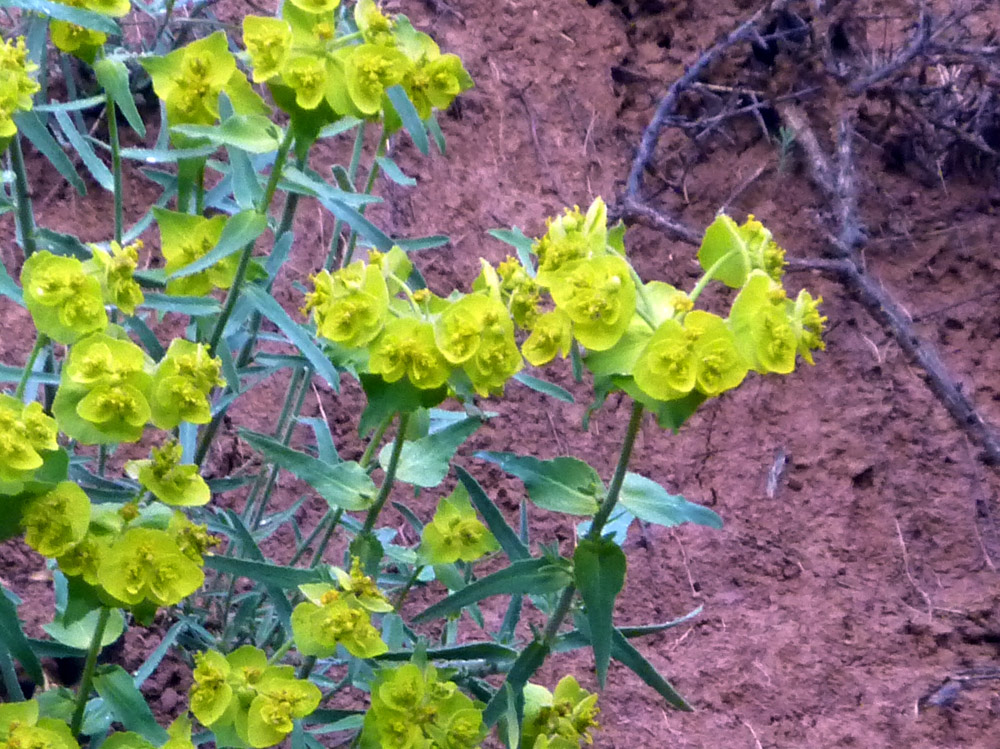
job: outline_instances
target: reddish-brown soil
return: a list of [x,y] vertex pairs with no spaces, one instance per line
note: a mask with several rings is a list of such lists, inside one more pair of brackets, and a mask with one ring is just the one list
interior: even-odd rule
[[[999,665],[998,538],[989,518],[999,483],[884,330],[835,283],[817,275],[797,274],[790,281],[822,292],[830,322],[827,352],[788,378],[753,378],[737,391],[707,406],[676,436],[645,424],[632,468],[719,512],[725,529],[634,527],[628,539],[628,582],[615,614],[619,625],[667,621],[701,605],[704,613],[687,625],[635,643],[697,708],[691,715],[672,712],[628,670],[613,664],[602,700],[600,747],[996,747],[997,681],[972,682],[951,705],[917,707],[948,676]],[[535,235],[560,207],[619,195],[637,140],[660,95],[707,46],[757,7],[740,0],[684,0],[670,3],[497,0],[400,1],[388,3],[463,57],[477,84],[442,121],[449,147],[447,158],[422,158],[402,136],[393,155],[420,184],[410,191],[381,181],[387,204],[371,213],[389,232],[403,237],[447,232],[452,243],[417,260],[435,291],[468,286],[482,257],[499,262],[507,250],[484,231],[514,224]],[[957,170],[929,183],[906,169],[890,171],[877,145],[859,144],[861,216],[871,235],[864,254],[869,268],[904,305],[990,423],[1000,424],[1000,309],[996,304],[1000,264],[993,241],[999,195],[989,173]],[[690,225],[705,225],[723,204],[737,219],[754,212],[795,257],[818,256],[825,242],[826,205],[794,157],[779,171],[779,153],[750,119],[705,140],[695,152],[682,135],[666,136],[656,167],[661,204]],[[589,391],[573,384],[566,366],[551,376],[578,395],[577,406],[548,400],[515,384],[489,408],[499,412],[463,450],[461,459],[512,514],[524,496],[522,484],[469,457],[477,448],[580,456],[608,476],[627,421],[628,406],[612,397],[586,433],[579,428]],[[109,234],[110,201],[95,186],[87,198],[76,198],[36,157],[30,167],[42,224],[96,241]],[[277,376],[239,403],[212,456],[211,469],[221,474],[256,457],[236,438],[234,425],[271,429],[286,382]],[[642,276],[690,285],[697,272],[693,248],[637,226],[629,231],[629,251]],[[33,631],[50,616],[51,586],[40,559],[13,541],[0,547],[0,578],[29,601],[23,609]],[[300,305],[292,284],[314,270],[330,239],[332,219],[307,203],[296,225],[296,251],[284,270],[277,296],[291,310]],[[355,387],[339,396],[319,387],[306,401],[305,415],[326,414],[345,453],[360,449],[354,428],[362,401]],[[22,363],[31,343],[27,316],[3,302],[3,362]],[[181,709],[188,676],[171,661],[153,679],[162,715]],[[864,22],[871,45],[901,46],[913,9],[899,1],[896,20]],[[533,537],[571,547],[574,527],[569,520],[531,509]],[[590,659],[580,653],[553,658],[538,677],[549,685],[569,671],[594,688]],[[159,639],[155,630],[129,632],[124,661],[134,669]],[[828,146],[833,102],[813,98],[808,106],[820,139]],[[15,275],[19,264],[10,215],[0,220],[4,261]],[[283,474],[273,502],[289,504],[305,492],[304,485]],[[291,532],[278,532],[266,549],[275,560],[288,559]],[[132,218],[151,194],[129,173]],[[775,493],[766,492],[768,474],[780,454],[789,456]],[[717,73],[725,84],[743,75],[737,54]],[[313,497],[299,516],[307,527],[324,509]],[[746,75],[764,88],[771,73],[750,63]],[[222,5],[231,21],[247,10],[235,1]],[[418,590],[413,609],[433,596]],[[426,519],[432,500],[415,505]],[[341,154],[317,153],[317,164]],[[220,500],[239,506],[239,494]]]

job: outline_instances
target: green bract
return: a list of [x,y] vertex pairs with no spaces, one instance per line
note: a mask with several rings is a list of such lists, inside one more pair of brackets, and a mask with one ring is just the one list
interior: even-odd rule
[[429,323],[409,318],[398,318],[388,322],[382,333],[371,346],[369,366],[371,372],[379,375],[388,382],[394,382],[406,377],[416,388],[431,389],[444,385],[450,373],[448,362],[436,346],[433,326]]
[[70,344],[91,333],[103,330],[109,323],[102,296],[100,281],[87,273],[83,263],[75,258],[54,255],[47,251],[39,251],[28,258],[23,267],[21,275],[25,303],[39,332],[60,343]]
[[313,276],[314,292],[307,294],[303,314],[313,313],[319,336],[347,347],[357,347],[367,345],[381,331],[388,315],[389,295],[385,279],[380,268],[358,261],[332,274],[325,270]]
[[361,749],[409,749],[439,747],[450,749],[472,749],[479,746],[485,737],[486,729],[482,719],[482,705],[473,701],[461,692],[453,682],[439,679],[437,669],[429,665],[422,668],[413,662],[400,667],[379,670],[371,684],[371,705],[365,717],[360,743]]
[[41,88],[31,75],[39,68],[28,59],[27,50],[23,36],[14,40],[0,40],[0,150],[4,149],[18,130],[12,118],[14,114],[20,111],[30,111],[33,105],[32,96]]
[[133,442],[139,440],[151,415],[149,400],[152,363],[140,348],[128,340],[121,340],[99,333],[82,340],[72,347],[61,377],[60,386],[53,404],[53,411],[61,431],[84,444],[108,444],[116,442]]
[[246,728],[246,737],[249,744],[254,748],[268,747],[280,743],[293,729],[293,720],[305,717],[314,711],[318,706],[322,696],[320,690],[311,682],[286,676],[276,675],[269,676],[265,674],[256,688],[257,693],[249,707]]
[[62,721],[52,718],[39,718],[39,702],[33,699],[28,701],[0,704],[0,746],[4,749],[80,749],[67,724]]
[[98,571],[98,580],[101,586],[116,599],[133,606],[147,601],[158,606],[166,606],[178,603],[200,587],[204,579],[202,569],[183,553],[169,532],[148,528],[132,528],[111,544],[103,555]]
[[253,16],[246,16],[243,21],[243,37],[253,68],[253,80],[257,83],[265,82],[279,75],[284,60],[288,54],[292,41],[292,29],[286,20],[276,18]]
[[431,565],[451,564],[457,561],[472,562],[487,554],[498,550],[499,546],[494,537],[478,518],[463,487],[442,499],[431,522],[424,527],[421,538],[420,554]]
[[627,328],[635,311],[636,291],[627,262],[622,258],[612,254],[599,257],[574,261],[561,266],[551,283],[552,297],[558,308],[562,309],[573,322],[573,336],[586,348],[597,351],[608,349],[616,343]]
[[[166,261],[165,270],[168,275],[196,261],[212,250],[218,243],[226,223],[225,215],[206,218],[154,207],[153,212],[160,231],[162,253]],[[230,255],[203,271],[168,281],[165,289],[168,294],[191,296],[204,296],[216,288],[228,289],[232,284],[237,271],[238,259],[237,255]]]
[[607,210],[603,199],[597,198],[589,208],[586,215],[581,214],[578,207],[566,210],[562,216],[547,219],[547,233],[533,244],[532,251],[538,256],[538,283],[544,286],[549,286],[561,270],[572,261],[605,254],[607,241]]
[[362,658],[371,658],[386,652],[388,648],[371,622],[370,613],[353,594],[339,591],[328,585],[325,592],[313,587],[308,594],[312,600],[298,604],[293,611],[291,620],[296,646],[300,653],[308,656],[327,657],[335,653],[340,644],[352,655]]
[[219,116],[218,103],[219,93],[226,92],[237,114],[268,114],[269,110],[257,94],[251,90],[245,77],[237,68],[235,59],[229,51],[226,33],[219,31],[164,56],[140,58],[140,62],[150,75],[156,95],[165,102],[170,125],[191,124],[209,125],[215,123]]
[[581,741],[591,744],[590,730],[598,727],[596,720],[599,709],[596,704],[598,696],[583,689],[573,676],[566,676],[557,684],[554,694],[539,685],[529,683],[524,690],[524,719],[522,745],[523,749],[535,749],[563,747],[578,747]]
[[355,48],[346,60],[346,78],[347,88],[352,101],[361,113],[370,116],[376,115],[382,110],[382,102],[386,89],[401,82],[409,71],[411,62],[403,54],[394,48],[377,44],[365,44]]
[[20,491],[24,482],[30,480],[36,470],[43,465],[43,453],[58,450],[56,422],[44,413],[40,403],[24,404],[9,395],[0,395],[0,494],[14,494]]
[[213,388],[224,383],[221,377],[221,359],[210,355],[207,346],[178,338],[172,341],[163,359],[157,367],[152,379],[150,390],[151,420],[159,429],[173,429],[183,421],[198,424],[208,423],[211,419],[211,406],[208,398]]
[[158,499],[166,504],[176,506],[200,506],[208,503],[211,498],[211,492],[206,482],[198,473],[198,466],[192,464],[184,465],[180,463],[182,456],[182,447],[175,441],[168,443],[161,448],[153,448],[150,460],[129,461],[125,467],[126,473],[137,480]]
[[555,309],[538,317],[531,328],[531,334],[524,342],[521,349],[523,356],[534,366],[542,366],[553,360],[557,354],[564,357],[568,354],[572,341],[571,320],[562,309]]
[[730,313],[729,321],[738,347],[744,358],[752,368],[762,373],[770,372],[788,374],[794,370],[796,353],[799,343],[789,315],[787,300],[784,289],[763,271],[755,271],[750,274],[745,285],[734,301]]
[[703,269],[715,279],[732,288],[742,288],[752,270],[760,270],[779,282],[785,270],[784,250],[773,241],[771,232],[750,214],[743,226],[738,226],[733,219],[721,213],[706,231],[698,253],[698,259]]
[[105,303],[114,305],[127,315],[134,315],[135,308],[144,302],[144,295],[141,288],[133,277],[138,263],[138,251],[144,246],[141,241],[123,247],[116,242],[111,241],[109,247],[110,251],[106,251],[96,245],[89,245],[94,257],[85,266],[99,281]]
[[52,491],[29,500],[22,513],[21,524],[25,529],[25,542],[41,554],[48,557],[57,557],[66,553],[85,537],[90,522],[91,508],[90,500],[81,488],[69,481],[58,484]]

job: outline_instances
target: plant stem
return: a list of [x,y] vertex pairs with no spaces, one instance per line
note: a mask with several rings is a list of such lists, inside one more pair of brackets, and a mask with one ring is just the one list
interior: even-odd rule
[[80,735],[85,710],[92,684],[98,656],[101,650],[104,633],[111,614],[111,608],[102,607],[88,651],[76,701],[75,708],[70,726],[73,737]]
[[297,678],[301,680],[307,678],[310,674],[315,666],[317,660],[316,656],[307,656],[303,662],[297,674]]
[[273,665],[279,662],[284,655],[289,651],[294,644],[294,638],[289,638],[276,650],[268,660],[268,665]]
[[[371,194],[375,181],[379,173],[380,169],[377,159],[383,155],[389,136],[383,129],[375,154],[373,158],[365,188],[364,194]],[[346,267],[352,260],[357,242],[357,232],[352,232],[347,249],[340,267]],[[358,207],[358,212],[363,215],[365,213],[366,205],[362,205]]]
[[[333,513],[328,527],[325,531],[323,536],[315,549],[309,565],[310,568],[314,568],[319,564],[336,528],[339,524],[344,511],[343,508],[337,508]],[[303,552],[308,545],[304,544]]]
[[9,150],[11,161],[11,167],[14,174],[14,183],[17,213],[17,225],[26,259],[36,251],[35,233],[35,226],[23,154],[21,147],[19,134],[15,134],[10,143]]
[[[632,411],[614,474],[605,497],[594,516],[586,538],[590,540],[600,539],[604,526],[618,501],[634,446],[641,424],[644,407],[639,401],[633,401]],[[563,591],[544,631],[543,642],[549,646],[553,644],[563,621],[570,611],[575,591],[575,585],[570,584]]]
[[14,394],[14,397],[19,400],[23,397],[29,380],[33,371],[38,356],[42,350],[48,343],[48,337],[42,333],[38,333],[32,350],[30,353],[23,372]]
[[[353,148],[352,155],[348,170],[348,175],[353,189],[363,152],[364,138],[367,124],[363,121],[358,127]],[[330,271],[335,265],[339,265],[340,249],[340,237],[342,225],[341,219],[335,219],[331,243],[324,266],[325,270]]]
[[116,105],[111,95],[107,93],[106,100],[106,107],[108,127],[109,142],[111,149],[114,198],[114,241],[120,244],[122,240],[123,230],[123,200],[122,167]]
[[24,701],[25,697],[16,673],[12,657],[6,648],[0,643],[0,675],[6,691],[7,702],[17,702]]
[[400,412],[399,416],[398,429],[393,445],[388,466],[386,467],[384,480],[374,503],[367,514],[365,522],[359,535],[366,535],[371,533],[379,515],[391,492],[404,442],[406,437],[406,429],[409,417],[409,412]]
[[688,295],[691,302],[695,302],[709,282],[711,281],[715,274],[733,255],[738,253],[738,250],[733,250],[722,257],[711,266],[699,280]]
[[359,465],[363,468],[368,468],[374,456],[375,451],[381,443],[385,433],[392,421],[394,415],[390,415],[380,423],[372,437],[359,461]]
[[401,590],[394,605],[394,610],[398,613],[401,609],[403,605],[417,579],[426,565],[417,565]]

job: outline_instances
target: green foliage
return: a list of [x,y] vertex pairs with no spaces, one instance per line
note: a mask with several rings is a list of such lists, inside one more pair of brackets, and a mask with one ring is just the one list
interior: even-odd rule
[[[195,741],[223,747],[316,746],[325,732],[350,732],[361,747],[477,747],[495,724],[511,748],[566,749],[591,740],[598,700],[567,675],[552,690],[531,682],[551,653],[590,646],[602,687],[613,661],[633,671],[677,710],[691,708],[630,641],[680,623],[618,628],[613,615],[628,565],[621,547],[632,521],[722,527],[720,516],[626,469],[646,410],[672,431],[753,374],[788,374],[823,348],[821,302],[804,289],[792,300],[782,284],[784,253],[760,221],[716,217],[697,255],[704,274],[689,291],[641,278],[628,259],[624,225],[609,225],[603,199],[549,219],[541,237],[506,228],[489,232],[515,252],[496,266],[485,260],[461,290],[430,291],[412,255],[448,244],[447,235],[394,239],[366,214],[382,175],[404,188],[417,186],[390,154],[403,130],[423,156],[446,148],[436,114],[474,84],[461,61],[400,15],[386,15],[373,0],[287,0],[276,17],[245,16],[240,51],[224,30],[191,23],[176,33],[173,2],[160,11],[126,0],[8,0],[25,13],[29,37],[0,43],[0,149],[9,149],[14,193],[0,196],[0,213],[13,212],[24,260],[19,284],[3,269],[0,294],[27,309],[38,335],[24,367],[3,366],[0,379],[17,385],[0,399],[0,539],[19,538],[49,560],[58,602],[44,641],[26,638],[12,596],[0,599],[0,675],[14,697],[11,655],[41,684],[40,655],[86,655],[80,686],[0,707],[0,746],[73,749],[82,736],[113,749],[194,749]],[[484,451],[476,454],[523,481],[527,501],[546,511],[585,518],[570,553],[530,543],[527,502],[513,526],[492,491],[459,464],[465,443],[488,440],[483,399],[503,396],[510,380],[567,403],[574,396],[536,371],[569,357],[577,380],[592,373],[599,406],[616,391],[634,404],[614,473],[607,476],[575,457]],[[35,224],[21,138],[82,194],[81,164],[113,200],[103,241],[89,242]],[[192,666],[189,714],[165,729],[158,724],[140,688],[169,651]],[[325,391],[315,390],[321,416],[301,416],[317,375],[336,395],[344,377],[358,380],[367,400],[356,427],[364,447],[337,450]],[[253,416],[266,432],[234,430],[260,457],[229,471],[218,436],[247,414],[239,399],[266,381],[272,389],[287,377],[286,397]],[[137,674],[96,665],[102,648],[153,619],[172,626]],[[309,203],[333,216],[336,240],[326,260],[307,270],[295,253],[310,237],[294,234],[296,211]],[[32,59],[48,60],[47,41],[88,74],[65,79],[70,100],[45,103]],[[316,140],[353,136],[352,159],[323,176],[309,165]],[[142,177],[162,190],[135,225],[124,225],[125,193]],[[150,86],[162,105],[163,118],[144,123],[131,90]],[[700,295],[714,281],[736,290],[729,311],[706,309]],[[274,489],[292,476],[306,493],[289,507],[270,507]],[[421,496],[446,482],[453,466],[460,482],[428,504],[406,502],[399,483]],[[107,143],[84,129],[86,111],[106,106]],[[158,131],[157,141],[122,148],[118,112],[140,138]],[[136,54],[124,26],[157,29]],[[347,548],[348,569],[327,565],[331,548]],[[449,591],[424,590],[418,612],[407,596],[435,580]],[[547,619],[541,628],[523,620],[527,600]],[[281,270],[292,280],[293,304],[274,286]],[[277,563],[266,556],[269,538],[288,545]],[[369,703],[364,713],[318,706],[327,704]],[[150,253],[141,241],[155,222],[159,240]],[[507,610],[497,632],[488,628],[498,604]],[[123,158],[144,162],[140,172],[122,172]],[[132,23],[129,13],[153,14],[155,24]],[[194,41],[172,49],[173,40],[193,32]],[[486,635],[470,637],[466,614]],[[403,516],[388,522],[387,504]]]

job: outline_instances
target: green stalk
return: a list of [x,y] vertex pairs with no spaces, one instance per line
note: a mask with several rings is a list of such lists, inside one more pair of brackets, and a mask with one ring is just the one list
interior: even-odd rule
[[17,227],[26,259],[36,251],[35,226],[27,177],[19,134],[15,134],[8,147],[14,179]]
[[[590,540],[600,539],[605,524],[618,501],[634,446],[641,424],[644,406],[639,402],[633,401],[632,411],[617,464],[609,488],[592,521],[591,527],[586,536]],[[553,645],[563,621],[570,611],[575,592],[575,585],[571,584],[564,589],[543,633],[543,642],[548,646]]]
[[394,610],[397,614],[401,609],[412,588],[425,566],[426,565],[417,565],[407,580],[404,586],[400,592],[394,605]]
[[399,416],[398,429],[393,445],[388,466],[386,468],[384,480],[374,503],[367,514],[365,522],[359,535],[363,536],[371,533],[379,515],[391,492],[406,435],[406,429],[409,418],[409,412],[400,412]]
[[[216,324],[209,342],[209,349],[213,354],[219,343],[239,297],[256,242],[250,242],[242,249],[234,281],[227,294],[223,309]],[[284,138],[280,144],[261,204],[257,208],[258,213],[265,216],[273,199],[277,186],[293,140],[293,128],[288,128]]]
[[301,680],[308,678],[315,666],[317,660],[316,656],[307,656],[304,660],[297,674],[297,678]]
[[[364,139],[366,124],[363,120],[358,129],[356,135],[352,153],[352,157],[348,169],[348,173],[352,186],[354,185],[363,152]],[[334,228],[331,243],[324,266],[325,270],[330,271],[335,265],[339,265],[340,237],[342,225],[341,219],[335,219]]]
[[83,673],[77,694],[75,707],[70,726],[73,737],[80,735],[85,709],[91,689],[98,656],[102,648],[102,642],[105,630],[110,618],[111,608],[102,607],[98,619],[93,636],[88,650]]
[[[364,194],[371,194],[375,181],[380,171],[380,168],[377,159],[384,154],[389,137],[387,133],[383,131],[372,162],[366,183]],[[346,267],[352,261],[357,242],[357,232],[352,232],[347,249],[340,267]],[[362,205],[358,207],[358,212],[363,215],[366,209],[367,205]]]
[[23,397],[29,380],[33,371],[38,356],[42,350],[47,345],[49,340],[47,336],[38,332],[35,343],[27,361],[23,372],[14,394],[14,397],[19,400]]
[[273,665],[279,662],[284,655],[289,651],[294,644],[294,638],[289,638],[276,650],[268,660],[268,665]]
[[106,100],[106,107],[108,123],[108,131],[112,157],[112,168],[114,195],[114,241],[121,244],[123,234],[123,200],[122,167],[116,105],[111,95],[107,93]]
[[[325,531],[323,537],[317,545],[312,556],[309,567],[314,568],[319,564],[332,537],[332,536],[339,524],[344,511],[343,508],[338,508],[333,513],[328,527]],[[303,544],[303,552],[308,545],[309,544]]]
[[688,295],[692,303],[695,302],[709,282],[711,281],[715,274],[733,255],[738,253],[738,250],[733,250],[723,256],[712,265],[699,280]]
[[363,468],[367,469],[373,459],[374,455],[394,417],[395,416],[391,414],[380,423],[372,437],[359,461],[359,465]]
[[12,657],[6,648],[0,643],[0,673],[7,695],[7,701],[12,702],[17,702],[24,701],[25,697],[16,673]]

